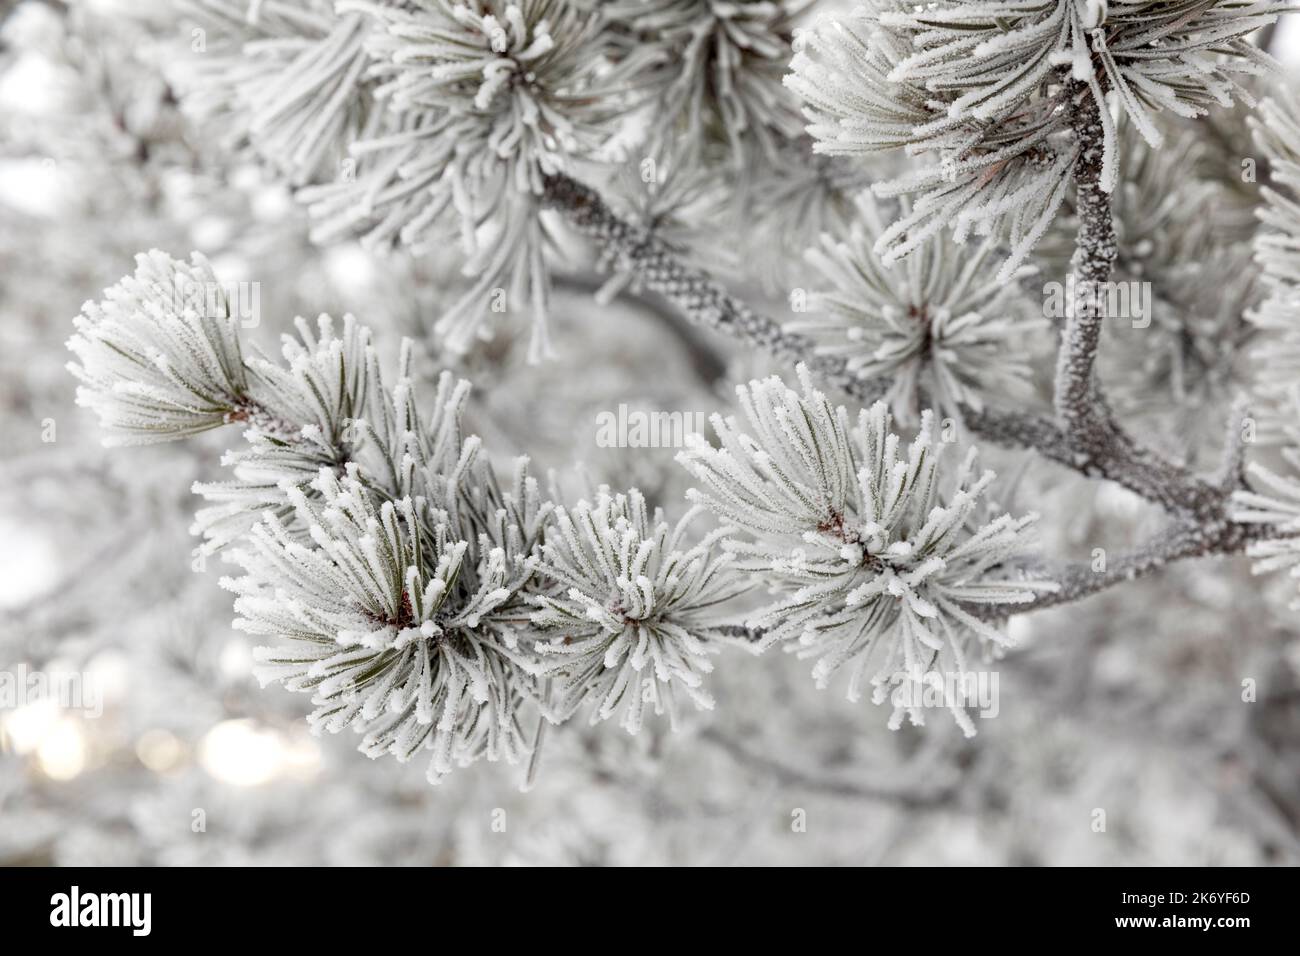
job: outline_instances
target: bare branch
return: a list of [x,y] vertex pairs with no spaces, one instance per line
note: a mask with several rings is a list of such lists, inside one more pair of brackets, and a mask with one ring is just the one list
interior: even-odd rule
[[1118,252],[1109,195],[1101,188],[1104,132],[1095,98],[1085,88],[1077,93],[1080,101],[1070,105],[1071,125],[1080,143],[1081,153],[1075,168],[1078,227],[1071,267],[1074,284],[1073,298],[1062,334],[1056,374],[1055,403],[1057,417],[1068,431],[1088,427],[1097,413],[1099,391],[1095,374],[1095,364],[1104,318],[1104,286],[1109,280]]
[[740,764],[771,775],[783,786],[825,793],[841,797],[898,804],[913,810],[937,810],[949,805],[955,795],[955,789],[951,782],[943,786],[937,786],[932,783],[923,787],[905,787],[869,784],[829,777],[822,777],[808,771],[785,764],[755,752],[713,728],[709,727],[701,731],[700,737],[718,746]]

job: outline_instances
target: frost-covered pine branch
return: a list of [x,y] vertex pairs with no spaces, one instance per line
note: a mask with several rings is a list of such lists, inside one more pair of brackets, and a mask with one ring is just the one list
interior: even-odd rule
[[195,492],[216,503],[200,511],[195,530],[206,535],[205,552],[235,543],[228,556],[245,574],[222,583],[236,593],[241,628],[286,642],[259,651],[263,678],[312,695],[313,726],[335,732],[350,727],[363,735],[362,750],[407,759],[422,749],[432,750],[430,781],[480,756],[517,761],[529,748],[521,710],[539,702],[524,593],[536,572],[536,545],[551,509],[520,459],[511,485],[503,490],[482,458],[479,441],[461,436],[460,417],[469,386],[443,376],[431,420],[423,420],[412,392],[409,349],[404,349],[397,384],[386,387],[367,331],[348,318],[339,336],[329,318],[321,318],[316,332],[300,321],[301,341],[286,340],[283,363],[241,354],[236,321],[222,302],[204,296],[220,286],[200,256],[189,267],[154,251],[100,303],[88,303],[72,340],[80,402],[96,410],[113,440],[168,441],[227,424],[244,426],[248,449],[225,457],[235,479],[195,485]]
[[1110,94],[1151,146],[1163,141],[1152,115],[1165,109],[1187,119],[1205,115],[1211,106],[1254,101],[1242,81],[1275,65],[1245,37],[1274,20],[1285,4],[1225,2],[1199,4],[1080,0],[1028,3],[952,0],[917,5],[896,0],[868,0],[847,16],[833,15],[802,37],[788,83],[803,99],[817,150],[840,155],[865,155],[891,149],[932,157],[926,165],[873,187],[880,196],[914,195],[910,209],[877,239],[876,247],[887,263],[912,252],[947,228],[960,243],[969,235],[1005,231],[1011,249],[1000,274],[1005,280],[1041,239],[1060,207],[1081,154],[1066,117],[1074,84],[1090,93],[1103,126],[1104,149],[1097,183],[1105,193],[1114,190],[1119,174],[1118,136],[1105,98]]
[[[1126,576],[1095,575],[1090,584],[1071,587],[1068,593],[1077,597],[1187,557],[1240,552],[1251,540],[1276,533],[1230,518],[1232,487],[1217,485],[1135,441],[1116,422],[1095,391],[1092,375],[1100,329],[1096,311],[1076,310],[1075,323],[1091,324],[1092,333],[1064,337],[1062,355],[1068,372],[1058,380],[1068,398],[1062,420],[1002,409],[965,410],[963,418],[975,433],[998,443],[1030,447],[1067,467],[1118,482],[1167,509],[1173,517],[1172,526],[1122,564]],[[648,288],[662,292],[698,322],[725,329],[778,355],[791,354],[811,359],[820,378],[864,402],[878,398],[881,381],[853,375],[838,361],[832,363],[796,331],[780,330],[775,322],[759,315],[711,279],[678,261],[676,255],[652,236],[615,216],[594,192],[564,177],[554,177],[548,186],[548,200],[605,251],[641,275]],[[1099,203],[1084,231],[1076,266],[1095,284],[1105,283],[1115,251],[1106,191],[1095,189]],[[1105,128],[1085,93],[1074,100],[1072,113],[1080,135],[1091,136],[1089,175],[1101,183]],[[1067,573],[1076,582],[1084,578],[1069,568]],[[1057,603],[1047,599],[1034,606]]]
[[[695,322],[716,329],[779,357],[805,362],[818,379],[865,404],[874,403],[890,387],[888,380],[864,378],[850,371],[846,356],[819,353],[814,340],[759,312],[708,275],[683,261],[670,247],[655,236],[615,215],[596,192],[566,176],[548,179],[546,201],[563,213],[577,230],[593,239],[607,256],[617,258],[623,269],[637,273],[648,290],[661,293]],[[1195,509],[1201,501],[1208,509],[1222,504],[1223,494],[1182,467],[1162,459],[1118,433],[1110,433],[1082,456],[1073,437],[1053,419],[1028,411],[990,407],[980,411],[968,407],[961,410],[964,423],[979,436],[999,444],[1031,448],[1063,466],[1120,483],[1148,499],[1174,509]]]
[[[970,646],[1006,647],[1006,635],[968,611],[968,605],[1016,605],[1056,586],[1001,570],[1007,560],[1027,549],[1029,530],[1036,517],[982,516],[978,501],[993,480],[993,473],[973,474],[974,450],[963,459],[947,488],[938,468],[946,445],[935,433],[932,412],[923,413],[919,433],[905,450],[883,402],[862,411],[852,426],[846,408],[832,406],[800,366],[801,394],[774,377],[739,389],[739,399],[751,431],[741,431],[735,420],[713,419],[721,446],[716,449],[697,437],[680,459],[701,483],[695,499],[748,536],[728,538],[727,547],[739,556],[738,569],[763,576],[776,600],[748,618],[748,627],[762,632],[761,646],[783,643],[803,657],[815,657],[814,676],[822,687],[841,667],[849,670],[848,697],[856,701],[866,680],[876,702],[894,702],[893,727],[908,713],[916,724],[924,722],[918,702],[926,685],[953,687],[952,675],[967,672]],[[960,695],[945,700],[968,735],[975,733]]]
[[[800,390],[764,377],[737,392],[746,424],[716,416],[717,446],[697,437],[680,459],[700,487],[681,516],[650,508],[639,491],[601,490],[573,504],[531,478],[524,458],[505,468],[461,427],[470,386],[445,373],[426,406],[410,343],[386,375],[368,330],[352,318],[299,323],[276,359],[248,346],[206,260],[183,264],[155,252],[79,317],[72,342],[81,403],[96,411],[110,439],[127,444],[172,440],[235,424],[245,442],[225,456],[227,480],[198,483],[200,553],[230,559],[240,628],[281,642],[258,652],[264,678],[312,695],[314,728],[358,731],[366,754],[427,755],[431,781],[474,759],[534,759],[545,722],[616,719],[628,730],[713,704],[706,681],[725,643],[785,647],[814,660],[819,685],[845,670],[850,694],[893,705],[892,726],[924,718],[916,699],[938,690],[961,727],[973,732],[956,674],[1005,648],[1009,615],[1073,601],[1183,559],[1253,549],[1267,567],[1295,564],[1295,480],[1254,467],[1268,494],[1246,488],[1240,405],[1226,415],[1232,434],[1213,477],[1124,424],[1101,386],[1106,317],[1096,293],[1127,265],[1114,204],[1133,200],[1132,141],[1164,149],[1166,124],[1243,101],[1271,62],[1245,39],[1283,8],[1269,2],[870,2],[795,34],[808,3],[704,0],[341,0],[337,4],[186,0],[204,43],[183,95],[238,151],[247,148],[298,192],[319,242],[358,237],[367,247],[451,258],[462,275],[430,329],[439,347],[463,355],[491,331],[493,312],[526,317],[532,361],[547,356],[551,269],[592,254],[602,303],[629,289],[659,296],[690,320],[799,368]],[[1099,571],[1029,554],[1033,516],[1014,518],[988,503],[994,475],[944,457],[953,437],[1025,447],[1084,476],[1117,482],[1165,511],[1167,526]],[[1289,341],[1294,291],[1294,116],[1266,106],[1260,139],[1276,163],[1257,259],[1271,293],[1254,322]],[[1053,386],[1028,340],[1048,323],[1027,289],[1031,255],[1069,218],[1072,298],[1060,322]],[[789,253],[812,245],[812,314],[772,315],[754,303],[809,273]],[[1280,406],[1292,398],[1281,359],[1259,393]],[[702,507],[719,520],[711,532],[691,523]],[[743,299],[718,278],[753,280]],[[819,388],[839,390],[855,408],[835,404]]]
[[[199,554],[221,551],[243,574],[221,580],[236,596],[237,628],[281,642],[258,650],[259,677],[311,695],[313,729],[359,732],[363,753],[408,759],[430,750],[429,781],[482,757],[516,762],[532,751],[544,720],[562,722],[589,705],[594,722],[620,713],[623,726],[636,733],[648,713],[676,718],[678,696],[711,707],[703,682],[739,611],[732,602],[760,581],[779,591],[802,572],[781,561],[738,566],[715,545],[734,531],[728,524],[689,541],[693,507],[673,527],[634,490],[556,508],[518,459],[510,482],[502,487],[477,438],[463,436],[460,422],[469,386],[443,374],[428,418],[415,392],[410,344],[402,347],[395,384],[387,385],[368,332],[348,316],[339,330],[327,316],[284,341],[282,362],[242,350],[237,321],[203,257],[187,265],[156,251],[139,257],[137,271],[84,308],[71,341],[80,402],[98,413],[110,441],[163,442],[232,424],[242,428],[247,447],[224,457],[233,479],[193,486],[211,505],[200,510],[194,530],[206,537]],[[966,630],[993,640],[997,632],[971,613],[969,606],[1027,600],[1044,585],[1005,583],[987,571],[1019,553],[1028,521],[997,517],[968,532],[965,527],[992,475],[971,479],[968,458],[950,495],[940,493],[930,411],[904,462],[882,404],[865,414],[850,448],[844,408],[832,413],[805,373],[805,397],[771,407],[779,382],[752,382],[753,409],[769,443],[800,400],[821,417],[816,432],[784,435],[802,446],[773,450],[783,462],[800,449],[822,456],[802,462],[829,484],[827,507],[784,518],[809,526],[838,521],[842,587],[815,616],[844,626],[843,635],[822,627],[822,642],[855,643],[848,620],[859,605],[873,607],[871,637],[885,645],[888,672],[923,682],[935,662],[917,670],[927,647],[960,667]],[[766,476],[772,459],[720,424],[727,452],[697,446],[686,462],[703,478],[743,447]],[[781,495],[801,497],[803,476],[786,468]],[[766,519],[740,514],[739,524],[752,530]],[[949,704],[969,732],[960,699]],[[705,501],[729,518],[716,497]]]
[[729,568],[727,555],[710,554],[714,544],[730,529],[717,529],[689,548],[683,545],[687,527],[699,509],[692,509],[672,528],[658,511],[651,516],[640,492],[615,495],[602,488],[593,503],[583,500],[571,509],[559,509],[542,552],[542,570],[556,587],[534,597],[533,623],[547,633],[563,632],[536,648],[547,659],[541,673],[560,677],[558,713],[564,719],[590,700],[592,723],[622,712],[621,724],[631,733],[639,732],[646,709],[676,719],[676,698],[684,694],[699,708],[711,709],[714,701],[703,687],[704,678],[713,668],[707,636],[729,621],[723,605],[748,587]]

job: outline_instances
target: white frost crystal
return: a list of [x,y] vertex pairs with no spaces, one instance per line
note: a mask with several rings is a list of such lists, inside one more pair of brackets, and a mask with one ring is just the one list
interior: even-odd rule
[[248,407],[248,383],[238,340],[238,319],[232,315],[222,288],[206,259],[196,252],[188,266],[155,249],[137,256],[137,271],[106,291],[104,301],[86,303],[74,322],[77,332],[67,344],[80,361],[68,366],[82,384],[78,389],[78,403],[96,410],[110,444],[145,444],[178,439],[237,420]]

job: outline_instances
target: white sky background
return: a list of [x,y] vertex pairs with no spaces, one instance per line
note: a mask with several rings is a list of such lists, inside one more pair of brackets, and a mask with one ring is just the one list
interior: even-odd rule
[[1292,70],[1300,70],[1300,21],[1296,15],[1283,17],[1278,26],[1274,46],[1274,55]]

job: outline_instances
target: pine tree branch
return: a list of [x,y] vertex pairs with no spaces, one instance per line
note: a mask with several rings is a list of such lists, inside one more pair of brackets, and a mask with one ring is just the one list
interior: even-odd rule
[[1059,461],[1068,454],[1068,464],[1085,474],[1110,478],[1175,514],[1189,513],[1211,521],[1221,517],[1226,502],[1224,492],[1129,437],[1116,421],[1096,378],[1096,359],[1106,314],[1107,288],[1118,251],[1109,194],[1102,189],[1104,133],[1097,100],[1082,84],[1077,84],[1070,109],[1070,124],[1082,146],[1076,173],[1078,230],[1071,266],[1074,289],[1059,347],[1054,400],[1059,435],[1044,434],[1052,457]]
[[578,232],[596,241],[620,267],[636,275],[646,289],[663,296],[692,321],[768,351],[774,356],[803,362],[824,383],[839,388],[867,405],[883,395],[888,382],[862,379],[850,372],[846,358],[817,355],[811,338],[785,330],[775,319],[758,313],[702,271],[686,265],[668,245],[648,231],[617,216],[596,191],[561,173],[545,177],[544,203],[562,213]]
[[1058,582],[1058,591],[1036,595],[1032,601],[1014,606],[983,606],[969,610],[984,619],[1002,618],[1010,613],[1022,613],[1075,602],[1105,590],[1115,585],[1145,577],[1171,563],[1184,559],[1211,556],[1224,556],[1242,552],[1250,542],[1271,535],[1265,526],[1227,522],[1221,527],[1205,527],[1194,519],[1186,519],[1174,523],[1137,547],[1096,561],[1037,561],[1024,568],[1035,576]]
[[[726,378],[727,366],[725,358],[705,340],[697,327],[682,315],[680,310],[665,301],[661,295],[650,295],[625,289],[617,295],[617,300],[638,308],[662,322],[687,352],[693,369],[701,382],[710,387]],[[593,297],[605,283],[595,275],[558,274],[551,277],[557,289],[567,289]]]
[[[1040,569],[1062,583],[1061,590],[1015,606],[972,605],[971,612],[988,619],[1076,601],[1123,581],[1139,578],[1175,560],[1241,552],[1249,542],[1281,534],[1268,525],[1238,523],[1227,517],[1231,493],[1240,482],[1210,483],[1138,444],[1117,426],[1095,387],[1094,367],[1101,317],[1085,309],[1074,317],[1074,335],[1067,325],[1059,367],[1066,381],[1059,390],[1062,423],[1020,412],[964,409],[965,423],[980,437],[1005,446],[1029,448],[1086,476],[1111,480],[1166,508],[1175,519],[1169,528],[1146,544],[1111,561],[1105,571],[1094,572],[1090,563],[1053,562]],[[683,263],[664,242],[613,213],[596,191],[560,173],[546,178],[544,201],[656,293],[660,294],[694,322],[722,331],[774,355],[806,363],[814,374],[864,404],[878,400],[888,383],[862,379],[850,373],[842,359],[819,356],[808,338],[785,331],[775,319],[757,313],[706,274]],[[1095,188],[1100,176],[1101,155],[1091,148],[1081,175],[1089,196],[1077,269],[1096,283],[1106,281],[1114,251],[1108,199]],[[1099,144],[1100,127],[1095,113],[1080,111],[1080,125],[1091,146]],[[736,628],[732,636],[757,636],[751,629]],[[1235,458],[1238,450],[1230,446],[1226,457]]]
[[1078,226],[1074,253],[1070,265],[1074,282],[1073,296],[1062,333],[1057,365],[1054,402],[1057,417],[1065,431],[1079,433],[1108,425],[1100,406],[1100,391],[1094,370],[1104,317],[1104,291],[1118,252],[1109,195],[1101,187],[1104,134],[1097,104],[1086,88],[1079,93],[1083,101],[1070,106],[1071,126],[1080,142],[1081,152],[1075,171]]
[[[703,272],[682,263],[675,252],[655,236],[617,216],[594,190],[560,173],[546,178],[544,202],[564,215],[579,232],[596,241],[626,269],[637,274],[646,288],[663,296],[695,323],[716,329],[780,357],[804,362],[820,380],[866,405],[883,396],[888,383],[879,379],[863,379],[850,372],[843,358],[818,355],[809,338],[785,331],[775,319],[759,314]],[[1224,497],[1217,489],[1142,447],[1110,423],[1109,415],[1074,434],[1043,417],[1021,412],[963,409],[964,420],[974,433],[999,445],[1035,449],[1045,457],[1090,477],[1110,479],[1172,511],[1212,515],[1220,510]]]
[[[1031,600],[1017,604],[963,604],[964,610],[983,621],[1001,622],[1010,616],[1074,603],[1118,585],[1143,578],[1177,561],[1202,557],[1221,557],[1243,552],[1248,544],[1271,537],[1282,537],[1266,525],[1228,522],[1218,527],[1206,528],[1193,519],[1184,519],[1169,526],[1135,548],[1086,561],[1040,559],[1023,562],[1016,569],[1033,579],[1055,581],[1059,586],[1058,590],[1035,595]],[[756,643],[766,637],[766,628],[730,625],[712,630],[720,636]]]

